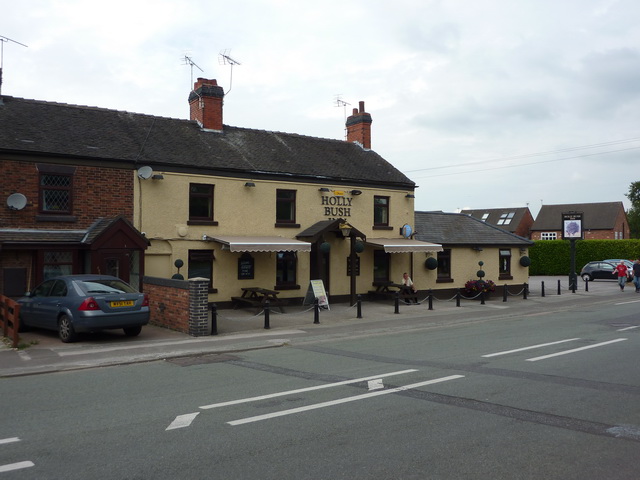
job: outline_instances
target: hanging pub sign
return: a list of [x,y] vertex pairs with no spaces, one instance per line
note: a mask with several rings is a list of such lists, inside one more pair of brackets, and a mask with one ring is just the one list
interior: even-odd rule
[[583,214],[582,212],[569,212],[565,213],[562,213],[562,240],[568,240],[583,239],[583,230],[582,226]]

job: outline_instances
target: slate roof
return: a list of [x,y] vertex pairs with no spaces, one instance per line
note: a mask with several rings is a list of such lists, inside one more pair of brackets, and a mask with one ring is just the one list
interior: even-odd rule
[[35,229],[13,228],[0,228],[0,245],[7,244],[29,245],[50,243],[73,245],[90,245],[110,227],[118,221],[124,221],[132,231],[136,231],[130,222],[122,216],[118,216],[113,218],[105,218],[101,217],[95,220],[92,225],[85,229]]
[[609,230],[615,228],[616,220],[620,212],[625,210],[622,202],[605,202],[601,203],[564,204],[556,205],[543,205],[540,210],[530,230],[540,231],[543,230],[558,231],[562,231],[562,213],[574,211],[583,213],[583,230]]
[[133,168],[148,165],[164,171],[198,171],[198,173],[257,178],[271,177],[363,185],[384,185],[390,188],[412,189],[416,184],[375,152],[345,141],[319,138],[293,134],[227,126],[220,132],[203,131],[195,121],[147,115],[87,106],[80,106],[3,96],[0,105],[0,153],[30,154],[98,161],[102,163],[123,161]]
[[[496,226],[513,233],[518,227],[522,221],[528,210],[528,207],[519,207],[517,208],[507,208],[485,209],[472,209],[462,210],[460,213],[466,214],[481,220],[484,215],[488,213],[488,216],[485,221],[487,223]],[[509,214],[511,213],[515,214],[509,223],[500,225],[499,222],[503,214]]]
[[437,243],[446,246],[468,245],[478,246],[482,245],[491,246],[528,246],[533,244],[534,242],[489,224],[471,216],[461,213],[429,212],[415,211],[415,238],[422,241]]

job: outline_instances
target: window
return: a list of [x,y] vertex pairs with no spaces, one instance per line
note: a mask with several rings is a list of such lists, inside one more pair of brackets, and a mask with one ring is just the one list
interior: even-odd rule
[[296,219],[296,190],[284,190],[278,189],[276,193],[276,227],[279,224],[284,224],[287,226],[294,226]]
[[189,250],[188,274],[188,278],[195,278],[197,277],[209,279],[209,289],[212,290],[213,266],[213,262],[214,258],[213,254],[213,250]]
[[511,272],[511,249],[499,249],[499,279],[512,279]]
[[389,281],[390,275],[390,255],[383,250],[374,250],[374,273],[373,271],[374,282],[384,282]]
[[295,252],[277,252],[276,269],[276,283],[277,287],[292,287],[297,285],[296,275],[297,267],[297,257]]
[[189,197],[189,223],[205,223],[209,224],[213,223],[213,201],[214,185],[204,184],[190,184]]
[[541,240],[556,240],[557,238],[557,233],[555,232],[542,232],[541,235]]
[[41,173],[40,178],[40,212],[47,213],[70,214],[72,209],[72,176],[69,175]]
[[374,199],[374,226],[389,226],[389,197],[375,196]]
[[44,280],[61,275],[69,275],[73,273],[73,252],[69,251],[45,251],[43,255],[43,278]]
[[437,253],[437,258],[438,262],[437,275],[437,281],[452,281],[451,274],[451,249],[445,249],[442,251]]
[[484,213],[482,216],[481,220],[486,222],[487,218],[488,220],[489,214],[490,213]]
[[498,219],[497,225],[506,225],[510,224],[515,215],[515,212],[510,212],[508,213],[502,213],[499,220]]

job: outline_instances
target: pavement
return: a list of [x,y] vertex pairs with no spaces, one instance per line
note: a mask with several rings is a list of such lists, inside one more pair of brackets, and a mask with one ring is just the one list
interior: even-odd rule
[[37,330],[21,333],[19,347],[13,350],[6,342],[0,342],[0,378],[181,358],[221,354],[328,340],[342,339],[451,325],[535,315],[551,311],[569,310],[580,304],[622,299],[640,302],[640,296],[631,284],[621,293],[616,281],[591,281],[586,292],[584,283],[580,279],[576,292],[569,290],[567,277],[530,277],[528,298],[524,300],[521,287],[512,286],[506,303],[501,295],[494,294],[482,305],[480,301],[463,299],[457,307],[455,298],[442,298],[441,293],[433,301],[431,311],[426,299],[419,305],[407,305],[400,303],[397,314],[393,301],[362,301],[360,319],[357,307],[344,304],[335,304],[320,310],[316,324],[313,306],[288,306],[283,313],[272,311],[269,316],[269,328],[265,328],[264,313],[254,314],[253,310],[218,310],[216,335],[197,337],[151,325],[145,326],[138,337],[126,337],[120,330],[81,335],[78,342],[69,344],[62,343],[55,332]]

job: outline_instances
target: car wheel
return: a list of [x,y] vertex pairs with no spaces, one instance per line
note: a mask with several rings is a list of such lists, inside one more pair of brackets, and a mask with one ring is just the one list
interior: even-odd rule
[[588,281],[593,281],[593,280],[589,274],[583,274],[582,277],[583,281],[587,282]]
[[70,319],[67,315],[62,315],[59,320],[58,327],[59,325],[58,331],[60,340],[65,343],[70,343],[76,341],[77,335],[73,327],[72,323]]
[[142,329],[142,326],[137,326],[133,327],[129,327],[123,328],[125,335],[131,337],[139,335]]

